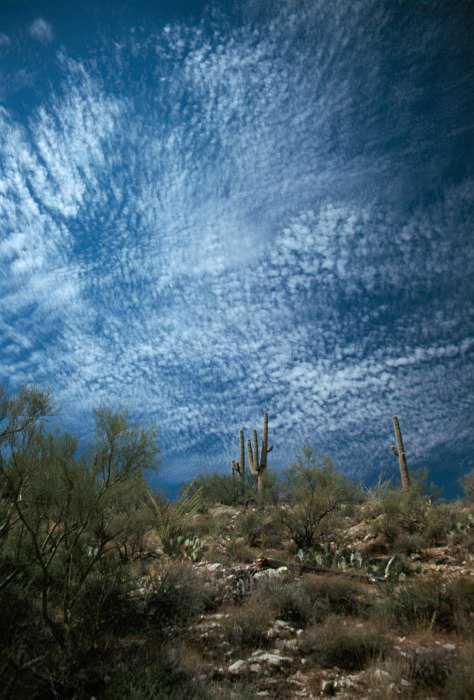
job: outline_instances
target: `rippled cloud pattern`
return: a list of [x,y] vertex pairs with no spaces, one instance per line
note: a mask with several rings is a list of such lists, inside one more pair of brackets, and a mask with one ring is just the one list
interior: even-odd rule
[[[306,441],[331,454],[348,473],[365,478],[389,464],[390,416],[398,413],[413,462],[429,466],[434,454],[450,454],[466,464],[474,443],[474,248],[472,242],[474,203],[474,52],[470,47],[473,13],[467,4],[334,1],[250,3],[229,9],[210,5],[198,19],[140,20],[110,32],[104,16],[79,53],[68,50],[68,39],[46,13],[25,27],[24,37],[49,55],[55,77],[42,83],[41,66],[30,66],[39,79],[34,106],[22,111],[15,108],[13,77],[0,94],[0,381],[14,388],[28,382],[51,388],[66,424],[88,436],[92,409],[103,402],[128,409],[133,416],[157,426],[164,459],[164,478],[176,482],[208,469],[225,469],[236,452],[239,427],[260,427],[262,410],[269,410],[275,466],[283,466]],[[0,44],[0,58],[12,62],[18,41],[5,27]]]

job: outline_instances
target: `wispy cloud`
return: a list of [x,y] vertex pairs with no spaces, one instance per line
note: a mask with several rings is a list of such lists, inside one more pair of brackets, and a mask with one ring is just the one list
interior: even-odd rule
[[[390,87],[383,59],[394,18],[375,3],[339,3],[303,3],[298,13],[284,6],[265,19],[236,27],[208,17],[199,26],[169,25],[161,33],[144,32],[102,49],[103,59],[77,62],[60,53],[61,83],[24,125],[5,110],[0,115],[1,315],[1,378],[52,385],[65,415],[87,430],[83,415],[101,401],[116,402],[157,425],[164,452],[182,465],[177,479],[208,466],[220,466],[233,455],[238,428],[258,425],[263,407],[270,411],[276,462],[283,463],[306,439],[335,454],[349,471],[366,473],[383,463],[391,413],[399,413],[410,433],[410,450],[419,460],[440,442],[467,440],[473,426],[472,393],[474,251],[470,245],[474,184],[469,175],[427,202],[415,194],[433,182],[433,163],[424,153],[447,154],[441,133],[448,119],[462,129],[464,116],[443,109],[431,110],[431,123],[422,127],[417,118],[418,76],[401,72]],[[420,65],[439,44],[439,30],[430,25],[416,43],[409,31],[392,49],[392,58]],[[386,118],[387,105],[399,105],[398,120]],[[365,32],[369,16],[373,32]]]
[[40,17],[34,20],[29,26],[28,30],[31,37],[36,40],[44,44],[51,43],[54,39],[54,34],[53,29],[51,24],[42,18]]
[[0,50],[6,48],[8,48],[11,44],[11,40],[9,36],[4,33],[0,32]]

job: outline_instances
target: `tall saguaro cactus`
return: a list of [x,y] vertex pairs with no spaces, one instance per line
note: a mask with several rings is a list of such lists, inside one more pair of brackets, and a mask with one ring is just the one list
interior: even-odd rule
[[240,447],[240,457],[239,461],[233,459],[232,464],[233,474],[237,473],[239,475],[241,482],[241,489],[243,494],[245,491],[245,448],[244,429],[242,428],[239,435]]
[[267,468],[267,457],[273,448],[274,447],[268,445],[268,414],[265,412],[263,423],[262,444],[260,452],[259,449],[258,437],[256,429],[253,432],[253,448],[250,439],[247,444],[248,448],[249,460],[250,467],[252,472],[257,479],[257,491],[259,498],[262,495],[264,486],[265,472]]
[[400,428],[399,421],[397,416],[393,416],[392,419],[395,437],[396,441],[396,445],[391,445],[392,452],[398,457],[402,490],[407,491],[410,489],[411,483],[402,436]]

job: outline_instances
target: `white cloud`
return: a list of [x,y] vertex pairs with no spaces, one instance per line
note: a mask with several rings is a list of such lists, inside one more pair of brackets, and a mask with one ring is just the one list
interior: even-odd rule
[[5,48],[6,48],[11,45],[11,40],[9,36],[4,33],[0,32],[0,49]]
[[54,34],[53,29],[51,24],[42,18],[37,18],[30,24],[28,30],[31,37],[36,40],[44,44],[52,42],[54,38]]
[[[86,430],[83,414],[101,402],[121,403],[157,424],[163,449],[174,457],[193,453],[186,470],[222,465],[233,452],[239,427],[259,424],[262,407],[270,410],[274,460],[282,462],[308,438],[347,457],[357,436],[357,453],[347,469],[375,470],[395,411],[409,429],[411,454],[422,456],[426,448],[457,437],[459,430],[452,408],[453,394],[461,404],[470,398],[464,369],[473,338],[468,294],[455,296],[457,288],[470,289],[474,261],[467,218],[474,184],[468,181],[446,193],[440,203],[401,211],[394,206],[394,172],[409,189],[416,147],[408,144],[402,156],[384,139],[375,94],[383,77],[375,72],[359,107],[370,127],[354,126],[360,70],[376,55],[378,36],[387,20],[383,14],[368,42],[364,17],[344,3],[309,3],[299,15],[283,15],[271,30],[226,29],[210,39],[195,28],[171,25],[160,36],[110,49],[105,63],[76,63],[61,55],[63,78],[58,94],[50,96],[23,127],[2,111],[0,129],[1,313],[0,338],[9,361],[0,367],[0,376],[51,384],[66,416]],[[323,11],[319,44],[299,42],[302,26],[312,26]],[[129,65],[136,55],[151,61],[156,84]],[[405,133],[393,122],[393,141]]]

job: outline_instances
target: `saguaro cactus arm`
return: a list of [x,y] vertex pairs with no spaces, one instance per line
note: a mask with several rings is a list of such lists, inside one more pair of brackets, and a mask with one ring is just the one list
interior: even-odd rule
[[248,439],[247,444],[248,452],[250,469],[254,475],[257,474],[257,470],[255,462],[254,457],[251,441],[249,440]]
[[399,423],[397,416],[393,416],[392,420],[396,442],[395,450],[391,450],[398,456],[402,490],[406,491],[410,489],[411,484],[403,441]]
[[253,451],[254,463],[256,467],[256,468],[257,473],[260,469],[260,457],[259,448],[258,435],[256,430],[253,430]]
[[244,433],[244,429],[242,428],[239,433],[240,453],[240,459],[239,463],[240,469],[240,474],[243,480],[245,477],[245,454]]

